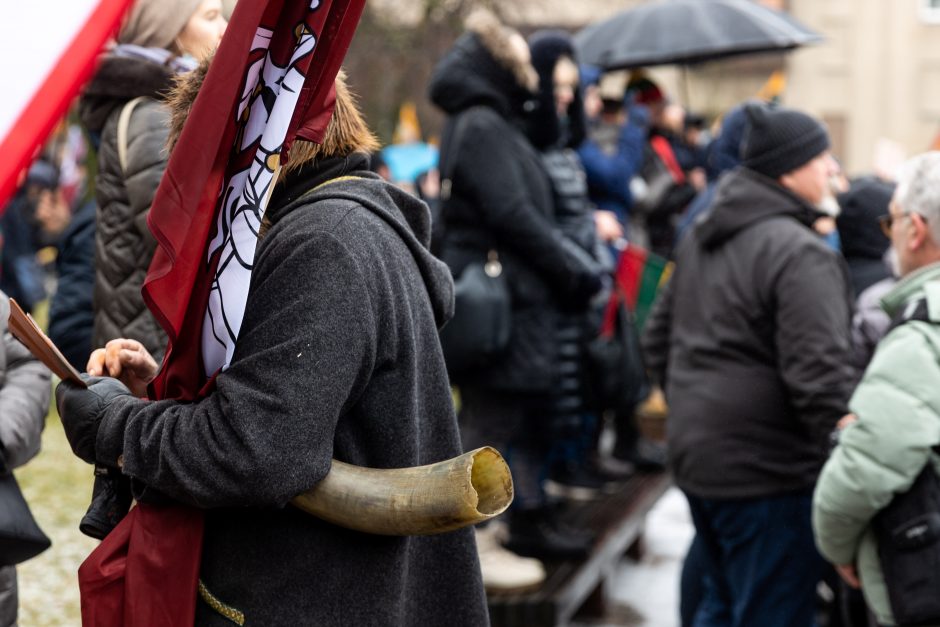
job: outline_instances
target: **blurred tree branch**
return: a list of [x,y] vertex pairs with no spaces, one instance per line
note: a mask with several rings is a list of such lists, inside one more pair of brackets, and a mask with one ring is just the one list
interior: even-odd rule
[[399,107],[406,101],[415,102],[425,140],[439,137],[443,116],[427,99],[427,87],[434,67],[463,31],[463,19],[474,7],[483,6],[500,14],[499,4],[493,0],[387,0],[368,3],[345,64],[351,84],[360,96],[362,107],[370,124],[385,144],[390,141],[397,123]]

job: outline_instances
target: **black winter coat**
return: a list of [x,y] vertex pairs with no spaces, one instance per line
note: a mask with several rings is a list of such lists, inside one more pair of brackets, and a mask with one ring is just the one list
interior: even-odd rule
[[442,145],[442,168],[452,169],[450,198],[443,207],[444,230],[440,254],[456,277],[470,263],[484,261],[490,249],[497,249],[509,285],[512,302],[512,337],[504,359],[465,380],[469,384],[508,391],[544,392],[550,389],[556,375],[556,318],[559,308],[583,306],[598,278],[579,256],[573,255],[555,224],[553,191],[538,154],[524,134],[523,108],[533,95],[516,84],[512,71],[500,65],[476,34],[465,34],[436,68],[430,87],[431,100],[449,115]]
[[[291,185],[276,192],[266,216],[273,224],[258,247],[245,314],[231,366],[217,377],[217,390],[197,403],[148,402],[126,397],[109,406],[98,433],[97,456],[111,465],[123,450],[124,472],[170,497],[208,510],[200,579],[214,596],[243,613],[249,625],[399,626],[488,625],[488,618],[472,528],[428,538],[375,536],[340,528],[285,505],[292,496],[316,484],[329,471],[331,458],[362,466],[388,468],[421,465],[456,456],[462,451],[437,329],[453,312],[453,285],[447,267],[429,254],[430,222],[427,206],[366,171],[364,160],[351,172],[361,178],[330,183],[306,198],[296,199],[324,180],[321,172],[301,171]],[[224,627],[232,624],[200,602],[196,624]]]
[[[94,347],[103,347],[109,340],[122,337],[139,340],[160,361],[166,346],[166,336],[147,308],[141,296],[141,289],[156,246],[146,222],[147,216],[166,164],[169,111],[158,99],[171,87],[172,75],[169,69],[156,63],[135,58],[107,56],[83,94],[79,109],[82,122],[92,135],[99,139],[96,196],[98,211],[96,230],[95,263],[96,275],[94,297],[95,320],[93,341]],[[118,156],[117,130],[120,113],[127,102],[139,96],[148,97],[133,109],[128,130],[126,171],[122,169]]]
[[59,242],[56,269],[58,278],[56,291],[51,300],[49,314],[49,336],[60,349],[68,361],[80,372],[84,372],[90,354],[94,347],[92,339],[94,320],[92,297],[95,280],[94,255],[95,247],[95,222],[96,204],[89,200],[78,208]]
[[643,337],[644,358],[655,377],[664,381],[669,412],[667,425],[670,459],[678,486],[696,496],[715,499],[769,496],[811,487],[824,461],[829,432],[846,412],[853,381],[851,362],[851,295],[844,263],[809,226],[819,214],[774,181],[740,167],[722,178],[711,213],[681,242],[673,278],[658,298]]

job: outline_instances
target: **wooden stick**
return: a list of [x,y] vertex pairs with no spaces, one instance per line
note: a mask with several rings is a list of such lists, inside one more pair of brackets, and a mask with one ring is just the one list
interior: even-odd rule
[[31,317],[23,311],[13,298],[9,298],[10,310],[8,325],[10,331],[31,353],[61,379],[70,381],[83,388],[87,387],[86,383],[82,380],[78,372],[67,360],[56,346],[43,332]]

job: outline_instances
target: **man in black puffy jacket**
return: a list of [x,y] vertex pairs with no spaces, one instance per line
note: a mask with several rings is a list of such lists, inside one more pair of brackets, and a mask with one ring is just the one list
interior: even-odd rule
[[801,112],[752,104],[745,107],[750,124],[742,148],[743,165],[722,178],[710,213],[680,244],[674,276],[658,300],[644,334],[644,354],[654,377],[664,384],[670,409],[668,428],[670,460],[677,484],[687,495],[698,535],[706,548],[709,574],[715,584],[703,604],[696,625],[811,625],[822,564],[814,546],[810,522],[811,492],[825,457],[828,435],[846,412],[852,384],[850,328],[851,298],[845,264],[811,229],[837,166],[829,153],[829,138],[821,123]]

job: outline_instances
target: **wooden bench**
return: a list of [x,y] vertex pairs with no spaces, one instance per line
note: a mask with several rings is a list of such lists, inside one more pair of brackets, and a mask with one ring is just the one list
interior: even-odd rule
[[568,624],[578,611],[596,617],[603,617],[605,609],[608,585],[616,566],[623,557],[638,541],[642,532],[646,515],[672,483],[667,473],[637,475],[625,481],[621,489],[614,494],[602,496],[590,501],[572,503],[565,515],[566,522],[576,527],[593,529],[597,536],[592,552],[586,560],[551,562],[545,564],[547,573],[546,581],[536,590],[524,593],[504,594],[489,594],[488,601],[492,627],[550,627]]

